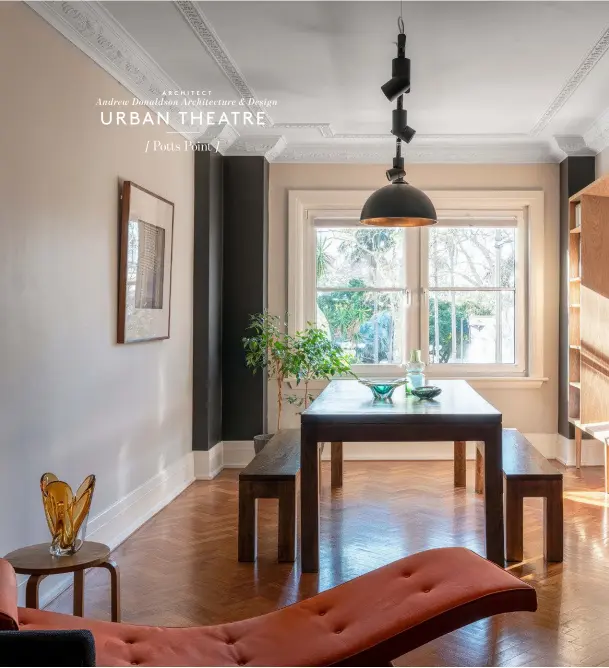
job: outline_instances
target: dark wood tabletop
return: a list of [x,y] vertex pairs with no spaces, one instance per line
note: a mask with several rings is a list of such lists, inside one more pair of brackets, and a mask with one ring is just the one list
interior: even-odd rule
[[401,442],[478,441],[484,454],[484,489],[486,557],[500,565],[504,565],[504,533],[502,473],[502,414],[482,397],[465,380],[439,380],[430,382],[443,390],[434,400],[422,400],[407,394],[404,387],[397,387],[391,401],[375,401],[369,388],[354,380],[334,380],[301,416],[301,551],[303,572],[317,572],[319,567],[319,527],[320,521],[319,490],[319,443],[366,442]]
[[54,556],[49,551],[50,543],[37,544],[16,550],[3,557],[13,566],[16,573],[34,575],[49,575],[73,572],[101,565],[109,559],[110,549],[107,545],[91,541],[85,541],[80,549],[72,555],[60,556]]
[[437,422],[439,418],[444,422],[474,421],[489,422],[501,422],[501,413],[482,397],[464,380],[438,380],[429,383],[442,388],[442,393],[433,400],[420,399],[412,395],[407,395],[404,387],[397,387],[390,401],[375,401],[370,389],[355,380],[334,380],[302,414],[302,420],[308,422],[324,421],[330,418],[334,421],[375,423]]

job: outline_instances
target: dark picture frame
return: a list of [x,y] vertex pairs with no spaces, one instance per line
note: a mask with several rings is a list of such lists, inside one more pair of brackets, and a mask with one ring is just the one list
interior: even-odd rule
[[172,258],[173,251],[174,203],[130,181],[125,181],[122,188],[120,212],[117,343],[133,343],[168,339],[170,335]]

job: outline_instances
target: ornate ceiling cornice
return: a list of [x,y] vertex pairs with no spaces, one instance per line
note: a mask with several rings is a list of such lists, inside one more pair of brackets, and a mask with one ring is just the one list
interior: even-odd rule
[[[247,83],[236,62],[233,60],[211,24],[200,8],[198,3],[182,0],[174,0],[174,4],[187,22],[201,43],[218,66],[224,75],[241,97],[246,101],[250,98],[258,99],[255,93]],[[243,104],[253,113],[262,113],[265,120],[265,126],[272,127],[273,122],[269,115],[258,106]]]
[[[483,143],[427,143],[420,142],[416,145],[411,145],[406,148],[404,156],[407,163],[421,163],[438,164],[443,163],[466,164],[516,164],[556,162],[563,158],[562,154],[545,141],[512,143],[495,143],[491,141]],[[340,146],[325,143],[315,145],[307,144],[299,145],[289,144],[275,162],[299,162],[330,163],[353,162],[386,164],[391,161],[394,149],[393,140],[384,143],[352,144]]]
[[609,146],[609,109],[606,109],[592,125],[584,135],[584,139],[587,145],[595,151],[600,152]]
[[[25,0],[30,8],[37,13],[139,99],[148,101],[163,100],[167,103],[170,99],[163,92],[180,88],[133,38],[104,8],[99,2],[37,1]],[[170,106],[162,103],[145,105],[151,110],[169,114],[170,126],[190,138],[196,138],[206,128],[182,124],[178,111],[190,111],[190,107]]]
[[585,79],[591,71],[604,55],[609,47],[609,28],[607,28],[579,65],[565,84],[559,93],[532,129],[530,134],[534,136],[539,135],[542,131],[554,117]]
[[[330,123],[277,123],[265,112],[265,135],[242,135],[231,125],[195,127],[182,123],[178,113],[193,108],[149,103],[155,100],[169,100],[162,92],[182,88],[150,56],[99,2],[64,1],[60,2],[26,0],[29,6],[137,97],[148,102],[146,106],[154,111],[170,112],[170,126],[190,139],[211,142],[220,152],[232,155],[265,155],[269,161],[292,162],[359,162],[384,163],[392,157],[393,139],[390,133],[378,134],[337,133]],[[406,158],[408,162],[504,163],[558,162],[567,154],[584,154],[591,149],[598,152],[609,145],[609,110],[598,118],[583,138],[574,136],[550,138],[534,137],[548,124],[609,48],[609,29],[603,33],[538,122],[529,135],[418,135],[416,143],[408,147]],[[258,98],[196,2],[173,0],[177,9],[238,94],[244,98]],[[319,133],[321,142],[304,144],[293,131],[312,129]],[[250,106],[251,112],[262,112],[260,107]]]

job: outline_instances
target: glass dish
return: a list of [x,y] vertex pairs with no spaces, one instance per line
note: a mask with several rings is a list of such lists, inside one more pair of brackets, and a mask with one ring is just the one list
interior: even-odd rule
[[433,399],[439,395],[442,391],[440,387],[434,386],[422,386],[411,389],[411,393],[420,399]]
[[388,378],[358,378],[359,382],[367,387],[371,390],[375,400],[389,400],[396,388],[406,384],[408,380],[406,377],[392,379]]

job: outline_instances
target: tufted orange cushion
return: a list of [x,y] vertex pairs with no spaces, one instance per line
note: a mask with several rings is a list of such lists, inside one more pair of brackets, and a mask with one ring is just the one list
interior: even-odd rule
[[0,558],[0,630],[18,630],[18,624],[17,591],[16,577],[15,573],[11,565],[6,561]]
[[238,622],[199,628],[171,628],[140,626],[97,621],[30,609],[18,609],[21,629],[64,629],[87,628],[94,634],[98,664],[103,666],[154,665],[173,666],[288,666],[381,665],[436,637],[484,617],[503,612],[536,609],[536,592],[528,585],[472,552],[463,548],[443,548],[420,553],[393,563],[301,602],[266,615]]

